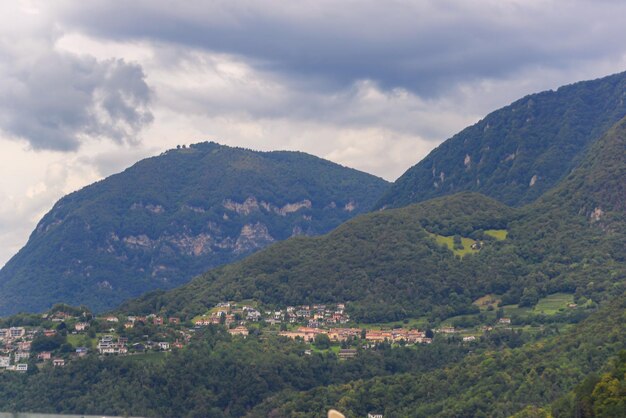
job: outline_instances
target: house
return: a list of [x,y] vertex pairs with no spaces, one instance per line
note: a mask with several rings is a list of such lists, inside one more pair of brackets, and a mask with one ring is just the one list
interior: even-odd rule
[[292,339],[301,338],[306,342],[310,342],[314,341],[316,335],[322,333],[322,330],[314,328],[300,327],[297,331],[293,332],[288,331],[284,331],[279,333],[280,336],[284,336]]
[[128,350],[125,344],[121,338],[115,343],[112,336],[107,335],[102,337],[98,344],[97,348],[100,354],[127,354]]
[[124,328],[126,329],[130,329],[134,328],[134,323],[129,321],[124,324]]
[[252,309],[247,311],[246,318],[247,320],[255,322],[259,321],[261,317],[261,313],[259,311]]
[[356,357],[357,355],[357,350],[355,349],[340,349],[338,355],[339,359],[343,360]]
[[239,335],[244,336],[244,337],[249,335],[249,331],[246,327],[242,326],[239,326],[233,329],[229,329],[228,332],[232,335]]
[[13,338],[20,338],[24,336],[26,332],[25,328],[21,327],[11,327],[9,330],[9,336]]
[[30,353],[28,352],[23,351],[19,351],[15,353],[15,361],[20,361],[18,360],[26,359],[26,360],[30,358]]
[[65,366],[65,361],[64,359],[56,358],[53,361],[53,366],[56,367],[61,367]]
[[19,342],[17,346],[19,351],[30,351],[31,349],[32,342],[30,341],[21,341],[23,342]]
[[75,324],[75,330],[79,332],[84,331],[89,327],[89,324],[84,322],[79,322]]
[[19,372],[27,372],[28,368],[28,364],[20,363],[21,364],[17,364],[15,370]]
[[158,342],[158,346],[160,350],[166,351],[170,350],[170,343],[168,342]]
[[499,324],[511,324],[511,319],[509,318],[500,318],[498,321]]
[[51,329],[47,329],[45,330],[44,331],[44,336],[49,337],[55,336],[57,332],[56,331],[56,330]]
[[176,317],[172,317],[167,321],[171,324],[175,324],[173,325],[180,324],[180,318]]
[[476,337],[474,336],[465,336],[467,337],[463,337],[463,342],[472,342],[476,341]]
[[11,362],[11,358],[8,356],[0,356],[0,368],[8,368]]
[[5,328],[4,329],[0,329],[0,339],[4,339],[8,337],[9,335],[9,329]]
[[119,322],[119,318],[118,318],[114,316],[107,316],[105,319],[105,321],[109,322],[113,322],[115,323]]
[[367,418],[383,418],[383,415],[382,414],[368,413],[368,414]]
[[153,325],[158,326],[163,325],[164,321],[163,322],[163,318],[157,316],[153,318]]
[[225,320],[224,324],[227,326],[235,322],[235,316],[232,314],[227,314],[225,318]]
[[75,349],[76,354],[80,357],[83,357],[87,355],[88,353],[88,349],[85,347],[79,347]]
[[436,331],[434,332],[448,334],[452,334],[456,332],[455,328],[453,327],[442,327],[434,330]]

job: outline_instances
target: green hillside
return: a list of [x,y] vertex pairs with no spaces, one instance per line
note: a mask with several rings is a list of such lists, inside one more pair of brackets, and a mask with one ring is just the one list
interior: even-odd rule
[[[0,406],[1,410],[155,416],[274,417],[320,417],[330,408],[338,408],[350,418],[378,414],[388,417],[623,417],[625,404],[624,353],[626,346],[626,151],[626,118],[607,128],[549,192],[527,205],[515,209],[481,194],[466,191],[398,208],[359,215],[320,237],[290,237],[232,264],[213,269],[174,290],[152,292],[126,302],[114,313],[125,322],[127,315],[158,315],[179,320],[176,338],[187,334],[190,343],[170,352],[110,357],[92,354],[80,359],[71,358],[73,336],[59,323],[54,341],[39,339],[36,344],[56,342],[56,353],[71,360],[64,368],[38,363],[32,355],[28,373],[0,372]],[[276,325],[267,320],[247,322],[248,336],[231,336],[222,325],[194,326],[190,319],[221,308],[226,300],[252,305],[270,315],[288,306],[344,303],[351,322],[336,326],[355,327],[357,334],[337,343],[318,336],[310,343],[277,334],[297,327],[286,321]],[[121,321],[116,328],[102,318],[92,323],[100,331],[157,341],[168,334],[146,317],[143,324],[128,330]],[[433,339],[412,344],[402,340],[372,340],[367,333],[374,329],[420,328]],[[0,322],[3,327],[43,322],[41,315],[19,315]],[[345,360],[337,354],[345,347],[353,348]]]
[[213,267],[238,259],[270,244],[297,235],[314,235],[327,232],[348,219],[371,208],[389,184],[383,180],[303,153],[293,152],[257,152],[209,143],[202,143],[166,152],[159,156],[144,160],[124,171],[62,198],[39,223],[26,245],[0,272],[0,314],[44,310],[57,302],[84,304],[95,310],[110,308],[124,300],[155,288],[172,288]]
[[221,300],[255,299],[267,304],[286,305],[309,303],[349,302],[353,315],[361,321],[390,321],[427,315],[432,321],[472,311],[472,301],[488,294],[499,294],[504,304],[535,305],[540,297],[559,292],[574,293],[576,299],[600,302],[625,291],[626,200],[626,118],[614,126],[590,148],[577,167],[556,187],[535,203],[515,210],[476,193],[462,193],[409,206],[360,216],[322,237],[291,239],[273,246],[238,263],[208,272],[182,287],[166,293],[149,294],[124,306],[129,312],[156,311],[193,315],[201,313]]
[[[622,350],[626,349],[624,313],[626,309],[626,295],[622,295],[567,333],[517,348],[501,347],[496,350],[481,350],[467,356],[463,361],[425,373],[403,373],[317,388],[304,393],[287,392],[266,402],[250,413],[248,417],[272,416],[278,418],[295,417],[310,418],[322,416],[325,411],[332,407],[340,409],[348,417],[362,417],[373,411],[391,417],[455,417],[460,416],[509,417],[530,405],[542,407],[549,412],[553,410],[561,417],[597,416],[616,417],[624,415],[576,414],[577,400],[572,397],[561,398],[593,372],[599,371]],[[625,412],[626,392],[599,397],[597,404],[608,403],[613,411]],[[542,415],[526,415],[537,417]],[[623,381],[623,375],[618,378]]]
[[626,72],[595,80],[580,82],[551,91],[530,95],[488,115],[484,119],[462,131],[446,141],[399,178],[380,201],[377,207],[398,207],[440,196],[465,191],[476,191],[513,206],[520,206],[535,200],[570,172],[590,144],[626,115]]

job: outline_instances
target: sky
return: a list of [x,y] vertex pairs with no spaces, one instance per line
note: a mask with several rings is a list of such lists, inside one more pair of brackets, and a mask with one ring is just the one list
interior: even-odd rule
[[145,0],[125,1],[113,0],[16,0],[0,4],[0,266],[22,247],[38,221],[61,196],[122,170],[139,160],[180,145],[212,140],[223,144],[262,150],[300,150],[383,177],[391,182],[448,137],[490,113],[524,95],[626,70],[626,2],[611,0],[385,0],[201,1]]

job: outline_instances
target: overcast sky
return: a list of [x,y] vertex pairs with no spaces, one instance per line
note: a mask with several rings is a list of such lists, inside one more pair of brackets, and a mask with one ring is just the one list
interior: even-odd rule
[[16,0],[0,4],[0,266],[24,245],[35,224],[61,196],[118,171],[140,159],[176,146],[208,140],[262,150],[301,150],[393,180],[445,139],[496,109],[524,95],[584,79],[590,79],[626,70],[626,3],[615,0],[511,0],[329,1],[273,0],[251,1],[98,0],[82,1]]

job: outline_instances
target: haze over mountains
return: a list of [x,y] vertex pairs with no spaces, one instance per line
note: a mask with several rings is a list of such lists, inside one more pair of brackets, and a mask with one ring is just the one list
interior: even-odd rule
[[121,301],[155,288],[171,288],[212,267],[235,260],[277,241],[296,235],[314,235],[327,232],[357,214],[370,210],[389,184],[382,179],[302,153],[292,152],[256,152],[209,143],[203,143],[170,151],[160,156],[144,160],[122,172],[62,198],[39,223],[26,245],[0,272],[0,314],[4,315],[24,311],[42,311],[59,302],[85,305],[97,310],[111,308]]

